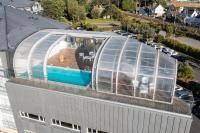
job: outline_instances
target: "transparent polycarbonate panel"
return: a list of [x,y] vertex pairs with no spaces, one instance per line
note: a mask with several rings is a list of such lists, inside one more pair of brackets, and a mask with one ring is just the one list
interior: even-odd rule
[[140,42],[136,43],[130,39],[129,40],[127,44],[126,42],[126,45],[122,54],[122,56],[120,60],[119,66],[118,83],[117,87],[118,91],[117,90],[118,94],[128,95],[130,96],[134,95],[134,86],[135,74],[137,61],[139,49],[140,47]]
[[112,92],[111,85],[112,75],[112,71],[100,70],[98,70],[98,83],[97,87],[98,85],[98,90],[101,91]]
[[175,59],[172,58],[168,56],[163,55],[165,54],[160,54],[159,62],[158,75],[159,76],[171,78],[174,78],[175,76],[176,67],[176,63]]
[[40,44],[35,48],[31,59],[31,63],[32,77],[35,78],[44,79],[44,73],[43,68],[45,57],[46,54],[50,46],[54,43],[61,37],[62,37],[62,34],[52,34],[54,35],[49,35],[47,38],[40,42]]
[[97,67],[99,57],[102,49],[104,45],[107,41],[107,40],[102,41],[104,42],[97,42],[95,46],[96,47],[95,50],[96,52],[97,50],[93,64],[92,77],[93,82],[92,80],[92,86],[94,90],[96,87],[96,81]]
[[118,84],[127,85],[133,85],[133,83],[135,75],[132,74],[134,73],[126,72],[119,72],[118,83]]
[[117,90],[118,94],[124,95],[133,96],[134,96],[134,86],[128,85],[118,84],[118,92]]
[[154,88],[155,84],[155,78],[150,76],[140,75],[137,76],[137,81],[135,81],[136,93],[136,97],[146,98],[149,99],[153,99]]
[[171,102],[172,97],[174,88],[174,81],[173,79],[159,78],[157,80],[156,91],[155,96],[155,100],[157,100],[167,102]]
[[41,39],[46,35],[47,35],[47,32],[38,32],[34,34],[29,37],[20,43],[18,47],[15,52],[14,59],[14,64],[15,76],[19,76],[28,77],[28,71],[27,73],[28,69],[27,71],[28,65],[27,67],[28,63],[28,59],[30,52],[32,48],[35,44],[35,43]]
[[161,101],[167,102],[171,102],[173,93],[174,92],[176,72],[176,63],[175,59],[171,58],[172,57],[167,56],[164,54],[160,53],[159,59],[158,72],[156,88],[155,99]]
[[[106,91],[109,92],[113,92],[113,71],[116,71],[118,65],[119,57],[120,54],[126,40],[126,38],[124,37],[111,37],[107,42],[102,49],[101,53],[100,53],[97,70],[98,71],[97,78],[98,90]],[[105,72],[110,76],[108,81],[107,78],[103,80],[103,78],[106,78],[102,75],[105,75]],[[105,88],[102,88],[103,87]]]
[[136,91],[136,97],[146,98],[149,99],[153,99],[153,94],[155,86],[155,74],[157,67],[156,69],[157,57],[157,51],[149,46],[145,45],[142,46],[139,62],[137,76],[135,83]]

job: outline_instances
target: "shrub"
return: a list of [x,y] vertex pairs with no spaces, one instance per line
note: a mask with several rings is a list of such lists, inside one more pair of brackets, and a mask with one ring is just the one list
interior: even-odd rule
[[162,35],[158,35],[155,37],[155,41],[158,43],[162,43],[164,41],[164,37]]
[[98,19],[100,16],[100,12],[97,8],[93,8],[91,12],[91,15],[93,19]]
[[179,78],[185,81],[185,82],[189,82],[187,81],[194,79],[194,72],[193,68],[185,63],[180,63],[179,66],[178,74],[178,78]]
[[196,56],[199,55],[200,55],[200,49],[196,48],[194,48],[185,44],[179,42],[179,41],[172,39],[168,39],[170,38],[166,39],[163,41],[163,45],[164,43],[165,45],[178,51],[186,54],[195,58],[200,59],[200,56]]

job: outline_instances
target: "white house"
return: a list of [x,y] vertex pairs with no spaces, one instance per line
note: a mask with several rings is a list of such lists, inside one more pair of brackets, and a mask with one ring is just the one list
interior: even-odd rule
[[152,9],[152,15],[153,13],[155,17],[159,17],[163,16],[163,15],[165,12],[165,8],[161,5],[160,4],[156,6]]
[[17,9],[28,11],[32,13],[38,14],[39,13],[43,11],[43,9],[40,3],[36,0],[6,0],[2,2],[4,3],[2,4],[10,6]]
[[32,13],[36,13],[36,14],[42,11],[43,9],[40,3],[36,1],[33,1],[33,3],[30,3],[30,5],[22,7],[16,7],[19,9],[31,12]]

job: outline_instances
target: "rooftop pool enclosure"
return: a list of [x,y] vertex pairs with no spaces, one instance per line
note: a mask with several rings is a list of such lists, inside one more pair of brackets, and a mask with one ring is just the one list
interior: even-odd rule
[[144,44],[135,39],[127,37],[107,34],[100,32],[86,32],[62,30],[55,30],[42,30],[30,36],[20,43],[15,52],[13,60],[13,67],[15,72],[15,76],[31,79],[36,79],[61,83],[68,85],[75,85],[75,88],[86,88],[101,92],[140,98],[167,103],[172,103],[176,85],[178,63],[175,59],[159,51],[154,48]]
[[[80,70],[71,69],[59,67],[49,66],[47,66],[47,78],[49,81],[53,81],[62,83],[73,84],[71,85],[87,86],[91,81],[91,73],[90,71]],[[42,68],[42,66],[37,66],[32,69],[32,77],[38,79],[44,79]],[[21,75],[25,77],[27,77],[28,76],[27,72],[26,72]]]

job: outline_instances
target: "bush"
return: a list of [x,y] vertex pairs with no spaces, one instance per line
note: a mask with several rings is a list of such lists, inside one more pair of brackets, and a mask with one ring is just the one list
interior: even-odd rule
[[65,3],[64,0],[42,0],[41,3],[42,6],[44,10],[43,12],[44,14],[45,15],[53,19],[60,20],[60,19],[64,14],[65,7]]
[[91,12],[91,15],[93,19],[98,19],[100,17],[100,13],[98,9],[97,8],[93,8]]
[[179,42],[179,41],[172,39],[168,39],[170,38],[166,39],[163,41],[163,45],[164,44],[169,47],[173,49],[186,54],[195,58],[200,59],[200,56],[196,56],[199,55],[200,55],[200,49],[196,48],[194,48],[185,44]]
[[158,35],[155,37],[155,41],[158,43],[162,43],[164,41],[164,37],[162,35]]
[[189,82],[187,81],[194,79],[194,72],[193,68],[185,63],[180,63],[179,65],[178,74],[178,78],[179,78],[185,81],[185,82]]
[[166,27],[167,37],[173,36],[172,35],[174,31],[174,27],[171,25],[166,25]]

